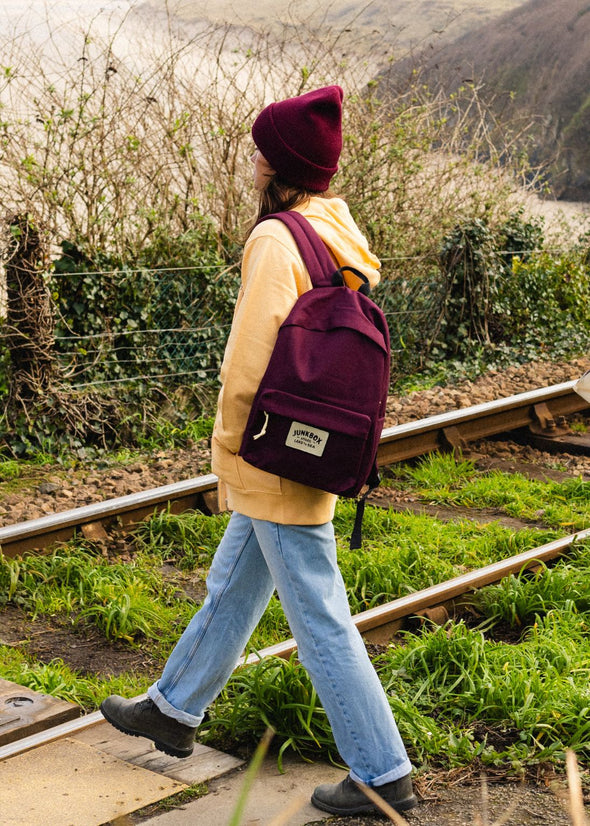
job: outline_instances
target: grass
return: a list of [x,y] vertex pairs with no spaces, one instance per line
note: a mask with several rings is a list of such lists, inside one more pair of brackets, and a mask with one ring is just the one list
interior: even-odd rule
[[575,565],[559,564],[551,568],[542,565],[537,572],[530,574],[523,573],[518,576],[511,575],[500,582],[474,594],[471,601],[473,605],[481,615],[490,619],[494,624],[505,623],[514,628],[522,628],[558,609],[581,615],[590,612],[590,557],[587,547],[583,546],[577,551]]
[[402,465],[392,483],[416,491],[421,501],[453,507],[472,508],[493,508],[511,517],[542,523],[551,527],[573,532],[590,526],[590,484],[578,479],[571,479],[562,483],[530,480],[518,473],[508,474],[498,471],[478,472],[470,461],[458,461],[449,455],[435,454],[424,459],[415,467]]
[[33,460],[24,460],[9,458],[0,454],[0,490],[3,495],[8,495],[25,491],[35,488],[39,485],[39,469],[55,463],[55,458],[40,452]]
[[[461,621],[441,627],[426,627],[421,633],[404,633],[401,643],[392,645],[374,661],[414,764],[421,769],[446,768],[468,765],[474,761],[517,777],[547,761],[562,767],[566,750],[571,749],[586,761],[590,754],[590,613],[572,599],[586,576],[590,548],[581,548],[577,558],[559,561],[554,571],[541,574],[558,582],[551,606],[546,603],[541,612],[533,612],[516,643],[493,637],[500,618],[495,617],[474,628]],[[227,747],[243,741],[254,743],[267,724],[275,728],[282,752],[291,747],[305,756],[338,759],[326,720],[316,702],[305,698],[312,690],[305,671],[293,657],[288,661],[270,658],[236,672],[212,709],[210,720],[201,736],[209,744]],[[496,585],[482,591],[493,604]],[[517,578],[526,588],[526,575]],[[519,589],[512,588],[516,602]]]
[[[532,625],[517,645],[488,638],[482,629],[469,629],[462,623],[431,630],[424,634],[406,638],[406,645],[390,649],[378,664],[386,689],[391,692],[393,709],[404,710],[399,725],[419,760],[451,765],[477,758],[486,764],[501,765],[518,774],[527,765],[553,759],[561,762],[568,747],[585,758],[590,754],[590,694],[588,687],[590,672],[590,641],[588,637],[588,617],[555,609]],[[432,738],[419,737],[414,719],[408,723],[408,709],[415,710],[418,720],[436,721]]]
[[324,710],[306,672],[293,655],[288,661],[278,657],[267,657],[236,672],[218,699],[211,717],[199,730],[200,739],[205,742],[233,748],[238,744],[252,745],[260,739],[268,729],[274,731],[275,741],[279,744],[278,757],[279,770],[282,770],[282,759],[285,752],[291,749],[304,758],[321,753],[335,760],[337,755],[330,727]]
[[[475,760],[518,775],[545,760],[561,766],[568,747],[585,759],[590,756],[590,548],[581,543],[555,565],[508,578],[473,595],[466,620],[440,628],[427,626],[417,633],[407,633],[375,661],[415,765],[423,767],[467,765]],[[533,527],[514,532],[497,522],[483,524],[463,519],[450,522],[377,508],[366,510],[364,548],[353,552],[347,547],[355,509],[354,502],[339,501],[335,520],[339,560],[353,612],[357,612],[544,543],[569,531],[571,524],[585,525],[589,486],[577,479],[561,485],[477,472],[472,463],[433,456],[415,466],[402,466],[395,481],[426,499],[456,506],[492,507],[520,514],[542,514],[552,528]],[[163,568],[173,565],[179,576],[204,577],[228,517],[161,513],[136,529],[136,557],[130,562],[109,561],[89,543],[73,543],[46,556],[0,561],[0,599],[19,605],[32,615],[54,615],[66,622],[100,629],[106,638],[146,648],[163,660],[197,606],[166,580]],[[210,710],[210,721],[202,730],[203,740],[223,748],[242,742],[254,746],[268,727],[274,729],[279,761],[289,748],[306,757],[338,758],[326,717],[307,675],[295,659],[266,658],[237,672]],[[61,660],[37,664],[24,653],[6,645],[0,649],[0,669],[5,678],[94,708],[107,693],[138,694],[152,681],[130,674],[114,679],[73,673]],[[291,635],[279,602],[275,596],[249,644],[256,651]]]
[[143,693],[151,683],[152,679],[128,673],[118,676],[108,677],[81,673],[68,667],[61,659],[56,658],[46,663],[42,663],[9,645],[0,645],[0,673],[4,679],[40,692],[48,694],[79,705],[87,712],[95,710],[106,697],[114,693],[133,696]]
[[214,418],[206,415],[200,415],[185,421],[181,426],[165,419],[154,421],[153,431],[150,436],[140,438],[141,447],[152,450],[164,446],[184,447],[195,444],[204,439],[210,439],[213,428]]
[[59,616],[75,625],[90,623],[103,632],[106,640],[124,640],[131,644],[155,637],[170,644],[177,635],[179,623],[187,622],[195,607],[177,598],[174,590],[159,577],[152,563],[145,557],[140,557],[132,563],[110,563],[101,556],[93,553],[86,545],[72,545],[45,556],[27,556],[21,559],[0,558],[0,602],[10,602],[20,606],[35,618],[40,615]]
[[183,571],[195,570],[200,565],[208,568],[216,548],[223,535],[229,516],[225,514],[210,518],[204,517],[198,513],[185,513],[178,515],[173,514],[168,511],[161,511],[149,520],[137,526],[134,535],[139,548],[161,561],[173,562]]

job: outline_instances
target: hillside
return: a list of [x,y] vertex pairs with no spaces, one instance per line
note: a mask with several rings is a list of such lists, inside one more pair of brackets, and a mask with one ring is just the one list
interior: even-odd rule
[[468,79],[481,86],[483,95],[508,117],[517,113],[532,117],[531,136],[534,140],[531,157],[533,162],[547,164],[550,184],[556,197],[569,200],[590,201],[590,148],[588,137],[590,130],[590,64],[587,59],[590,40],[590,3],[579,0],[530,0],[522,5],[451,42],[396,63],[388,74],[389,82],[398,85],[407,84],[411,73],[417,69],[421,80],[431,88],[442,87],[449,94]]

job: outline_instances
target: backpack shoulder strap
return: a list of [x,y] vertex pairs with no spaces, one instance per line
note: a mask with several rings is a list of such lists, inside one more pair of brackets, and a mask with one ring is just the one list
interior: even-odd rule
[[332,276],[337,267],[331,257],[325,244],[309,222],[302,214],[295,211],[286,211],[266,215],[260,220],[275,219],[281,220],[290,230],[296,242],[305,265],[308,271],[314,287],[325,286],[332,286]]

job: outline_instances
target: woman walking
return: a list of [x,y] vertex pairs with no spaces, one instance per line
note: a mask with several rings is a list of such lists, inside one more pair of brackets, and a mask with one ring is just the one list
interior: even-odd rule
[[[411,766],[385,694],[351,616],[337,560],[332,520],[336,501],[335,495],[255,469],[238,455],[252,400],[268,363],[279,327],[300,295],[311,288],[311,282],[291,233],[281,221],[270,219],[255,224],[244,246],[242,280],[221,372],[221,388],[212,440],[212,468],[219,478],[220,495],[233,513],[216,553],[207,580],[208,596],[172,651],[161,676],[148,690],[148,700],[134,701],[112,696],[100,706],[106,719],[121,731],[153,739],[158,749],[182,758],[193,751],[195,733],[207,708],[224,687],[276,588],[303,663],[326,711],[340,755],[351,771],[341,783],[316,787],[311,803],[326,812],[348,815],[375,810],[356,782],[368,785],[399,812],[416,805],[410,776]],[[266,106],[255,120],[252,131],[256,148],[252,157],[254,186],[259,193],[259,216],[295,209],[307,218],[327,246],[338,267],[346,264],[362,271],[373,285],[378,281],[379,263],[353,220],[345,202],[328,190],[342,149],[341,114],[343,95],[340,86],[329,86]]]

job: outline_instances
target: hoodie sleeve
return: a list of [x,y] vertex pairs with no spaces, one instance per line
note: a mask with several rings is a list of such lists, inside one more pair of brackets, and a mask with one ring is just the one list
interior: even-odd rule
[[279,221],[269,220],[255,229],[245,246],[242,267],[242,282],[220,375],[222,387],[219,397],[215,431],[216,439],[234,454],[238,452],[253,399],[269,361],[280,326],[291,310],[299,295],[311,288],[311,283],[289,230]]

